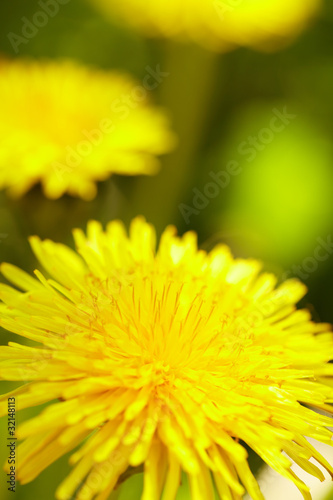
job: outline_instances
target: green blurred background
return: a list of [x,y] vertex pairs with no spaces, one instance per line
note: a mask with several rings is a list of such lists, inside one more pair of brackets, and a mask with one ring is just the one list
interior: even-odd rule
[[[71,0],[60,8],[59,14],[15,54],[7,37],[8,32],[21,33],[22,17],[31,19],[38,8],[36,0],[13,0],[0,3],[1,38],[0,54],[8,57],[27,56],[39,58],[70,58],[98,67],[124,70],[142,80],[148,66],[170,73],[152,95],[153,102],[166,109],[180,142],[174,153],[162,159],[162,168],[157,177],[112,177],[108,182],[100,183],[98,198],[89,203],[68,197],[56,201],[45,200],[38,186],[22,199],[14,202],[0,192],[0,260],[11,262],[32,272],[36,264],[26,240],[31,233],[72,244],[71,228],[85,226],[88,219],[96,218],[105,223],[112,218],[121,218],[127,224],[134,215],[143,214],[156,225],[159,235],[167,223],[174,223],[181,233],[188,230],[197,230],[200,247],[210,250],[216,243],[226,242],[237,256],[260,258],[265,268],[283,276],[298,276],[309,286],[309,293],[302,303],[311,309],[316,320],[333,322],[333,249],[329,248],[333,237],[333,2],[327,0],[324,9],[299,38],[277,53],[262,53],[243,48],[227,54],[214,54],[192,45],[177,45],[172,42],[147,40],[105,19],[84,0]],[[16,499],[52,499],[59,480],[65,476],[68,466],[65,456],[29,485],[17,488]],[[266,130],[277,111],[285,110],[294,117],[272,137]],[[137,500],[142,478],[137,475],[130,480],[120,496],[120,500]],[[224,187],[212,188],[212,171],[226,181]],[[7,491],[3,474],[1,478],[1,497],[5,499],[13,494]],[[231,161],[238,168],[228,178],[225,173]],[[326,259],[318,262],[314,257],[319,246]],[[18,417],[20,422],[37,410],[27,410]],[[4,462],[6,455],[5,447],[0,445],[0,460]],[[178,497],[187,499],[186,481]],[[2,330],[3,344],[12,336]],[[2,418],[1,424],[4,434],[6,421]],[[257,460],[251,459],[254,469]]]

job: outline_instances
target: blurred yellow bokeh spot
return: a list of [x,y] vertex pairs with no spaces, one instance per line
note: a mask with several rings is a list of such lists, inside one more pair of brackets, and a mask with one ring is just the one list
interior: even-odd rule
[[175,0],[90,0],[107,14],[122,19],[148,36],[175,37],[181,39],[189,39],[214,50],[229,50],[237,46],[254,46],[265,50],[274,49],[298,33],[321,6],[321,0],[194,0],[182,2]]

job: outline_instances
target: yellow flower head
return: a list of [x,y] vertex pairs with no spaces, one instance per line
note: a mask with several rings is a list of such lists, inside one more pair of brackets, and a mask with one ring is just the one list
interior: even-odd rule
[[40,181],[48,198],[57,198],[65,193],[91,200],[96,194],[96,182],[107,179],[112,173],[131,175],[156,173],[158,162],[155,156],[171,150],[174,140],[168,128],[165,116],[158,110],[149,105],[148,98],[151,89],[161,83],[161,78],[154,80],[155,70],[148,67],[142,86],[126,75],[114,72],[91,69],[72,62],[38,62],[19,60],[11,62],[5,61],[0,62],[0,92],[1,100],[0,131],[1,138],[0,159],[0,188],[7,188],[11,195],[20,196]]
[[247,489],[253,500],[263,498],[248,466],[246,451],[239,441],[244,441],[274,469],[295,483],[306,499],[311,498],[307,487],[290,469],[292,459],[309,473],[323,480],[323,473],[308,459],[313,458],[333,474],[333,469],[305,438],[309,437],[332,444],[331,420],[312,409],[330,410],[333,393],[324,380],[333,370],[327,363],[332,356],[333,341],[328,325],[312,323],[308,310],[297,310],[294,304],[305,294],[305,286],[293,279],[275,288],[276,278],[270,274],[258,274],[260,267],[257,261],[233,259],[227,246],[218,246],[209,253],[197,249],[195,233],[189,232],[179,239],[173,226],[166,228],[156,252],[154,229],[141,218],[132,221],[129,237],[120,221],[111,222],[104,233],[99,222],[89,222],[87,236],[80,230],[74,230],[77,253],[62,244],[31,238],[31,246],[50,279],[35,271],[37,279],[8,264],[1,265],[2,274],[22,292],[1,284],[1,326],[33,341],[34,345],[27,346],[12,342],[0,350],[2,379],[31,382],[2,397],[1,414],[7,413],[7,397],[15,397],[17,409],[53,401],[40,415],[19,426],[17,437],[24,440],[17,451],[18,480],[28,483],[58,457],[82,444],[69,459],[74,468],[55,493],[57,499],[106,500],[128,468],[144,465],[144,483],[143,500],[175,500],[182,470],[188,475],[193,500],[214,500],[213,481],[221,499],[239,500]]
[[321,0],[189,0],[185,1],[169,0],[91,0],[107,13],[116,15],[150,36],[174,37],[192,40],[202,45],[207,46],[215,50],[227,50],[236,46],[257,46],[266,49],[280,44],[301,30],[321,4]]

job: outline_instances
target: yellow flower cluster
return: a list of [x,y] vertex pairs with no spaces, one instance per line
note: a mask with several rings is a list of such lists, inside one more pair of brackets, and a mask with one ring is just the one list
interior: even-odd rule
[[149,91],[161,82],[160,77],[153,68],[148,67],[142,86],[126,75],[114,72],[91,69],[72,62],[39,62],[19,60],[11,62],[3,60],[0,65],[0,93],[2,100],[0,120],[1,147],[0,152],[0,188],[7,188],[12,196],[19,197],[35,184],[41,182],[45,195],[50,198],[58,198],[66,193],[89,200],[96,196],[96,182],[107,179],[112,173],[131,175],[156,173],[159,165],[156,156],[167,152],[173,147],[174,139],[164,115],[149,104]]
[[311,498],[308,488],[291,470],[291,461],[322,481],[324,476],[311,457],[333,475],[333,468],[305,438],[311,437],[328,444],[332,444],[331,420],[314,409],[332,411],[333,391],[325,379],[333,374],[333,366],[326,363],[331,359],[333,340],[328,325],[312,323],[308,310],[297,310],[294,304],[305,294],[305,286],[294,279],[277,287],[274,275],[261,272],[258,261],[234,259],[226,246],[220,245],[208,253],[197,249],[196,235],[190,231],[181,238],[176,236],[174,227],[168,227],[163,234],[157,252],[155,230],[140,217],[131,223],[129,237],[120,221],[110,222],[105,232],[98,222],[89,222],[87,234],[75,229],[76,252],[63,245],[33,237],[30,244],[49,277],[35,270],[36,279],[8,263],[1,266],[2,273],[16,288],[1,284],[1,326],[34,342],[30,347],[14,342],[0,348],[2,380],[31,381],[1,398],[1,415],[7,412],[7,397],[16,397],[18,409],[53,401],[40,415],[22,424],[17,436],[24,440],[17,451],[19,480],[23,483],[31,481],[52,462],[82,443],[69,459],[74,468],[55,493],[58,500],[106,500],[127,468],[144,464],[144,500],[175,500],[182,470],[188,475],[193,500],[211,500],[215,499],[213,481],[221,500],[241,500],[246,489],[253,500],[263,500],[262,495],[247,463],[247,453],[240,440],[248,444],[269,466],[294,482],[307,500]]

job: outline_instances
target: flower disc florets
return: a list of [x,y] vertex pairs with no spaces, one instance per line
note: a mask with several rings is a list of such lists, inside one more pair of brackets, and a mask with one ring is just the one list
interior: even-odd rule
[[[33,341],[28,347],[12,342],[0,351],[3,362],[0,374],[5,380],[31,381],[13,392],[20,408],[56,400],[39,415],[21,425],[17,436],[24,440],[19,449],[18,479],[24,483],[32,480],[54,460],[84,442],[71,458],[74,469],[56,491],[58,500],[69,500],[75,493],[77,500],[106,499],[129,468],[144,465],[144,500],[175,500],[182,470],[188,475],[193,500],[214,500],[214,483],[221,499],[241,499],[246,489],[254,500],[263,498],[247,464],[247,453],[239,441],[244,441],[271,467],[294,482],[306,498],[310,498],[308,487],[290,470],[292,461],[323,481],[323,472],[308,460],[312,457],[332,474],[332,468],[308,441],[307,436],[331,445],[330,419],[313,410],[331,410],[332,390],[326,383],[326,377],[331,376],[332,337],[328,325],[312,323],[308,310],[296,310],[295,304],[305,293],[305,286],[294,279],[276,287],[276,278],[270,274],[259,274],[260,265],[257,261],[234,259],[226,246],[219,245],[208,254],[197,249],[195,234],[190,232],[178,238],[173,227],[166,228],[156,253],[154,229],[140,217],[132,222],[129,237],[120,222],[111,222],[104,231],[98,222],[89,222],[87,236],[79,229],[74,232],[77,252],[48,240],[31,239],[33,250],[51,279],[36,271],[37,280],[9,264],[2,264],[3,275],[24,293],[6,285],[1,286],[1,326]],[[6,394],[2,408],[6,411]]]

